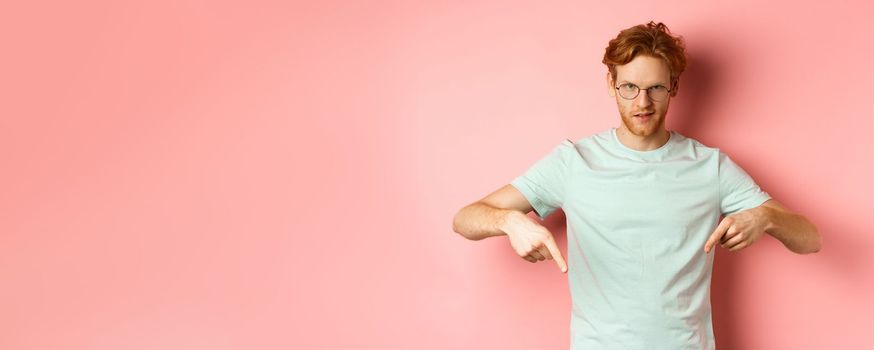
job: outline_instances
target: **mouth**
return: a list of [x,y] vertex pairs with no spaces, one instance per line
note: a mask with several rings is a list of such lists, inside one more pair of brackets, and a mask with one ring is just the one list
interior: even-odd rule
[[650,120],[654,113],[655,112],[645,112],[643,113],[639,113],[634,115],[634,118],[642,122],[646,122]]

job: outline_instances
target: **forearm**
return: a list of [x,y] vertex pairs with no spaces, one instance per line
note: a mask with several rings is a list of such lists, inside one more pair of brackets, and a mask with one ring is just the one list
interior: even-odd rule
[[782,242],[789,250],[799,254],[805,254],[817,252],[821,249],[821,237],[815,225],[801,215],[796,214],[780,209],[768,207],[761,207],[767,222],[765,232]]
[[493,207],[481,202],[476,202],[461,209],[454,218],[453,223],[453,230],[468,239],[473,240],[479,240],[494,236],[504,235],[506,234],[502,229],[503,224],[505,223],[510,215],[524,214],[522,212],[510,209],[505,209]]

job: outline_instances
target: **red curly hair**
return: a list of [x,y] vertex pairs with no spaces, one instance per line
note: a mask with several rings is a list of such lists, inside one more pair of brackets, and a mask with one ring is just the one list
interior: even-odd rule
[[637,55],[645,55],[663,59],[669,67],[671,72],[671,96],[676,96],[680,75],[685,69],[686,63],[684,38],[680,36],[673,36],[665,24],[651,21],[646,24],[637,25],[623,30],[615,38],[611,40],[606,48],[602,63],[606,64],[613,80],[616,76],[616,66],[626,64],[633,60]]

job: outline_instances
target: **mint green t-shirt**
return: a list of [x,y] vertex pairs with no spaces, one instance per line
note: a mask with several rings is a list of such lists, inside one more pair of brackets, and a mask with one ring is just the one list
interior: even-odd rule
[[770,198],[747,173],[717,148],[709,147],[671,130],[669,142],[656,150],[638,151],[624,146],[616,137],[616,127],[573,142],[565,140],[511,182],[528,200],[541,220],[562,207],[567,219],[567,253],[569,286],[572,302],[570,329],[572,350],[611,349],[689,349],[702,350],[715,348],[710,305],[710,286],[714,249],[708,254],[703,251],[704,244],[719,223],[720,215],[726,216],[758,206]]

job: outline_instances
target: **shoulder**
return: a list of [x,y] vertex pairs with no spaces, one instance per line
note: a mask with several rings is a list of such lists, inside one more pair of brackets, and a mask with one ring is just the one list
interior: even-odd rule
[[698,159],[704,158],[717,157],[721,163],[725,155],[720,148],[707,145],[696,139],[682,134],[676,131],[672,131],[673,137],[676,139],[671,141],[675,143],[675,149],[683,153],[691,154],[695,155]]
[[683,144],[700,149],[704,150],[719,151],[718,147],[709,146],[694,138],[684,135],[677,131],[671,131],[677,137],[678,143]]
[[581,160],[585,160],[586,158],[603,151],[610,135],[608,132],[601,132],[574,139],[574,138],[563,139],[557,147],[557,151],[561,153],[566,159],[574,161]]
[[613,140],[612,129],[608,129],[603,131],[592,134],[576,139],[575,141],[571,139],[566,139],[564,143],[567,148],[577,150],[581,155],[585,152],[604,148],[607,145]]

